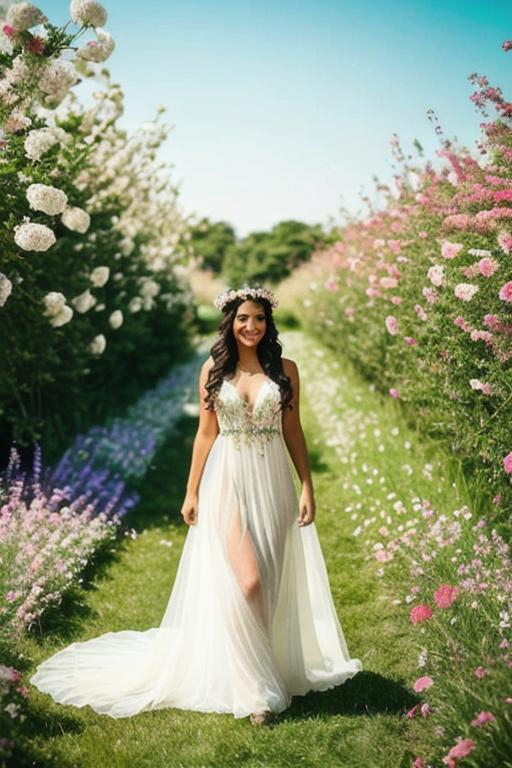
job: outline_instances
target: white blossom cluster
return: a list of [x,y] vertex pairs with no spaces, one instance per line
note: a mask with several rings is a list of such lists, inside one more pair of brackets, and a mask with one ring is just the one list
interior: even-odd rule
[[11,5],[7,10],[6,23],[18,32],[25,31],[35,26],[43,23],[47,21],[47,17],[35,6],[27,2],[22,2]]
[[50,317],[50,322],[53,327],[59,327],[69,322],[73,316],[73,309],[67,305],[65,296],[59,292],[51,291],[44,297],[44,301],[46,308],[44,315]]
[[112,53],[115,47],[115,42],[112,36],[103,30],[97,29],[96,32],[97,36],[96,40],[89,41],[79,49],[78,55],[82,60],[100,63],[106,61]]
[[34,223],[29,221],[15,227],[14,239],[16,243],[22,250],[43,252],[48,250],[56,241],[56,237],[51,229],[45,225]]
[[82,209],[78,207],[68,207],[63,211],[61,219],[62,222],[69,230],[84,234],[90,226],[90,215]]
[[30,160],[39,161],[44,154],[52,147],[58,143],[62,145],[69,143],[70,137],[61,127],[43,127],[45,128],[35,129],[29,132],[26,137],[24,143],[25,154]]
[[95,0],[71,0],[70,7],[70,16],[73,22],[82,26],[103,27],[106,22],[108,17],[106,9],[100,3]]
[[32,210],[41,211],[49,215],[54,216],[63,212],[67,205],[67,196],[63,191],[51,186],[38,183],[34,183],[29,186],[26,193],[26,197]]
[[0,307],[4,306],[12,291],[12,283],[7,276],[0,272]]

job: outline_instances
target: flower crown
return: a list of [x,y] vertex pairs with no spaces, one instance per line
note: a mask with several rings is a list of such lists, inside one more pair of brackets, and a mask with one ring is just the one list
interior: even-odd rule
[[248,298],[262,298],[269,301],[274,310],[278,305],[278,301],[274,295],[270,290],[263,288],[252,288],[246,285],[238,290],[228,290],[218,295],[213,302],[215,307],[221,310],[229,303],[239,298],[246,300]]

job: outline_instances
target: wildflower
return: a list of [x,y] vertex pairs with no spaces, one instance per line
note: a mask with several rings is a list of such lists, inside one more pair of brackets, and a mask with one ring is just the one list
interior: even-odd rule
[[482,382],[478,379],[470,379],[470,387],[474,390],[480,391],[486,395],[492,395],[492,388],[490,384]]
[[415,715],[419,708],[419,704],[415,704],[406,714],[406,717],[410,719],[412,719]]
[[395,388],[390,388],[389,390],[389,394],[392,398],[396,400],[400,398],[400,396],[399,391]]
[[455,296],[461,300],[468,302],[472,299],[474,295],[478,292],[479,288],[478,286],[466,283],[460,283],[455,286],[454,290]]
[[503,460],[503,463],[504,469],[507,474],[511,474],[512,472],[512,451],[506,455]]
[[498,238],[497,238],[499,246],[501,247],[505,254],[509,255],[512,251],[512,237],[509,233],[503,230],[498,234]]
[[478,266],[480,274],[485,277],[489,277],[493,275],[497,270],[499,268],[499,264],[493,259],[488,257],[484,257],[478,262]]
[[438,607],[444,609],[450,608],[455,601],[459,593],[459,589],[455,586],[448,584],[442,584],[434,593],[434,599]]
[[86,313],[90,309],[96,304],[97,300],[91,293],[89,289],[80,294],[74,297],[71,302],[78,312],[82,314]]
[[441,246],[441,254],[443,258],[448,259],[452,259],[456,257],[460,252],[463,249],[463,245],[458,243],[454,243],[447,240],[443,240]]
[[476,745],[476,742],[470,739],[462,739],[453,747],[449,751],[442,761],[451,768],[456,765],[455,761],[468,756],[474,749]]
[[426,676],[422,676],[417,679],[413,684],[413,688],[415,692],[420,693],[425,690],[431,687],[434,683],[433,679],[427,675]]
[[430,707],[428,703],[424,703],[421,705],[420,712],[421,710],[421,715],[425,718],[429,717],[430,713]]
[[410,346],[416,346],[418,342],[417,341],[415,338],[409,336],[405,336],[404,339],[407,345]]
[[396,335],[398,328],[398,323],[396,318],[392,315],[388,315],[385,320],[385,325],[388,332],[392,335]]
[[479,727],[479,726],[483,725],[488,722],[492,722],[496,720],[495,716],[491,712],[487,711],[482,711],[471,721],[471,725]]
[[499,298],[504,301],[508,303],[512,303],[512,281],[509,281],[502,286],[499,292]]
[[437,265],[430,267],[427,273],[427,276],[434,286],[439,287],[443,285],[444,281],[444,267],[440,265]]
[[54,144],[59,143],[63,144],[69,142],[69,136],[63,129],[56,127],[46,127],[44,128],[31,130],[25,139],[24,146],[26,156],[30,159],[38,161]]
[[432,617],[432,609],[427,604],[421,603],[412,608],[410,612],[410,619],[413,624],[417,624],[427,620]]
[[474,674],[477,678],[482,679],[487,675],[487,671],[484,667],[480,666],[474,670]]

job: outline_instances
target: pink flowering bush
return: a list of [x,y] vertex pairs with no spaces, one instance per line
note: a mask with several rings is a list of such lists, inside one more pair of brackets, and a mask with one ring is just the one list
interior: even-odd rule
[[512,107],[497,88],[491,88],[485,77],[470,76],[476,89],[471,98],[478,110],[493,105],[497,119],[483,123],[479,157],[445,139],[441,142],[439,170],[430,162],[414,163],[406,159],[396,136],[391,143],[397,167],[395,191],[380,183],[384,206],[361,221],[349,221],[339,232],[339,241],[298,270],[287,287],[295,297],[295,309],[305,326],[353,361],[358,370],[378,387],[384,395],[399,400],[412,423],[441,441],[461,459],[468,475],[479,476],[481,487],[494,502],[497,516],[504,517],[512,502],[512,461],[505,458],[512,453],[512,403],[510,382],[512,378],[512,130]]

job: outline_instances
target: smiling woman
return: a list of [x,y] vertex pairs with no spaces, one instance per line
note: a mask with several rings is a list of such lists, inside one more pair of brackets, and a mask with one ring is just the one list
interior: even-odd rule
[[[237,718],[249,716],[254,725],[267,723],[290,705],[293,696],[342,684],[363,668],[360,661],[350,656],[333,603],[325,563],[314,524],[315,504],[308,455],[299,415],[299,374],[294,361],[282,357],[272,314],[275,298],[265,289],[249,288],[218,298],[224,315],[217,340],[199,376],[200,416],[182,513],[185,522],[190,525],[175,581],[161,624],[144,632],[110,632],[87,641],[70,645],[41,664],[30,681],[59,702],[90,707],[112,717],[126,717],[145,710],[171,707],[208,712],[231,713]],[[286,448],[295,466],[301,483],[299,509]]]

